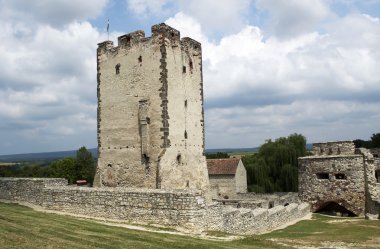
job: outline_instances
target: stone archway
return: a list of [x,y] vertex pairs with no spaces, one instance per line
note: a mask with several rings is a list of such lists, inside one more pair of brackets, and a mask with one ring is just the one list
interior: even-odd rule
[[341,205],[334,201],[328,201],[318,206],[320,207],[316,209],[315,213],[319,213],[329,215],[335,216],[350,217],[355,217],[359,216],[345,207],[346,206]]

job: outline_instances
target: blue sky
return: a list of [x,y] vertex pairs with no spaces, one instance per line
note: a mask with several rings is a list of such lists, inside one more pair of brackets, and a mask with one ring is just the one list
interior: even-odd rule
[[81,146],[96,147],[96,63],[95,52],[98,43],[107,39],[106,24],[110,18],[110,39],[115,41],[120,35],[141,29],[149,36],[151,26],[157,23],[165,22],[180,31],[182,36],[189,36],[201,42],[203,51],[206,136],[206,148],[245,147],[258,146],[267,140],[295,133],[302,133],[309,142],[316,142],[355,139],[368,139],[374,133],[380,132],[380,0],[209,0],[94,0],[90,1],[44,0],[0,0],[0,60],[2,64],[0,68],[0,154],[6,154],[77,149]]

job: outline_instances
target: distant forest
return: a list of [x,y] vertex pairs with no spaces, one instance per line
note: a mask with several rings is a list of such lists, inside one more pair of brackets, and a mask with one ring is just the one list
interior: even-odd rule
[[13,166],[0,166],[0,177],[37,177],[60,178],[64,178],[68,179],[69,184],[74,184],[78,180],[86,180],[91,186],[95,174],[96,166],[96,162],[91,153],[91,152],[86,149],[86,147],[82,147],[76,151],[76,157],[67,157],[63,159],[54,161],[46,166],[46,161],[41,164],[31,162],[31,165],[27,164],[26,166],[17,164]]

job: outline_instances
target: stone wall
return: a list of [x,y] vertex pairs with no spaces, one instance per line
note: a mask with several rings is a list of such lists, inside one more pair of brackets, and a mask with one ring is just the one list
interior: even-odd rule
[[272,230],[282,225],[303,217],[310,213],[310,206],[305,203],[300,204],[294,203],[284,206],[276,206],[270,209],[262,208],[257,208],[253,209],[247,208],[235,208],[218,203],[209,207],[206,211],[206,215],[209,219],[204,219],[203,224],[207,230],[213,230],[241,234],[256,234]]
[[366,194],[366,216],[370,218],[380,218],[380,183],[376,177],[377,170],[380,170],[380,159],[373,156],[373,151],[367,149],[361,148],[356,151],[363,156],[365,168]]
[[218,203],[207,205],[201,192],[192,190],[182,191],[167,191],[155,189],[109,188],[95,188],[67,186],[67,181],[63,179],[4,178],[0,178],[0,199],[25,204],[31,204],[39,206],[47,210],[53,210],[63,212],[68,214],[83,215],[91,217],[114,219],[139,224],[159,225],[167,227],[181,227],[191,232],[198,231],[213,230],[233,233],[248,234],[253,234],[268,231],[296,219],[302,218],[310,212],[308,204],[291,203],[285,206],[277,205],[270,209],[266,208],[238,208]]
[[44,200],[43,195],[43,190],[47,187],[52,187],[65,186],[69,183],[66,179],[60,178],[0,178],[0,199],[8,200],[18,202],[24,202],[36,205],[42,205]]
[[151,223],[159,225],[172,226],[192,227],[192,220],[203,214],[203,210],[206,202],[199,191],[171,191],[122,188],[91,188],[85,187],[67,186],[67,180],[63,179],[42,179],[20,178],[0,178],[0,199],[24,203],[28,203],[40,206],[48,210],[54,210],[74,214],[79,214],[94,217],[98,217],[116,219],[143,224]]
[[290,204],[291,203],[300,203],[299,196],[298,198],[298,193],[294,192],[287,192],[285,193],[263,194],[249,193],[239,194],[238,193],[237,198],[239,201],[237,205],[238,205],[245,208],[264,208],[269,209],[276,206],[286,206]]

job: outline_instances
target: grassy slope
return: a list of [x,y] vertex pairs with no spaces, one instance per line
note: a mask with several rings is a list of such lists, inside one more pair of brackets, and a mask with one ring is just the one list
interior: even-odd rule
[[184,236],[138,231],[104,225],[88,220],[77,219],[72,217],[45,213],[33,211],[32,209],[14,204],[8,204],[0,203],[0,248],[166,248],[251,248],[284,248],[284,245],[311,245],[320,246],[327,241],[341,241],[345,243],[356,243],[355,247],[362,246],[378,246],[380,242],[380,221],[354,220],[340,220],[323,217],[318,215],[315,220],[300,222],[293,226],[264,235],[248,237],[244,239],[228,242],[206,240]]

